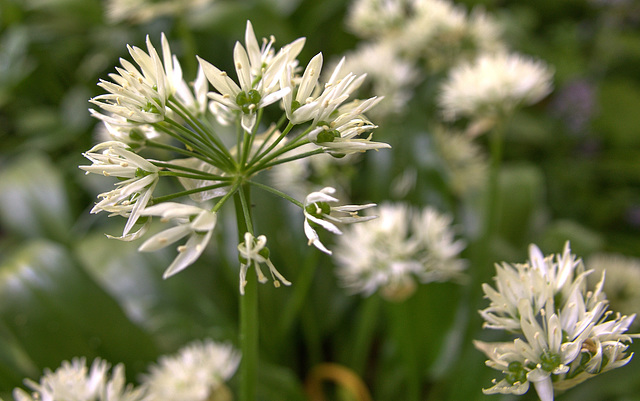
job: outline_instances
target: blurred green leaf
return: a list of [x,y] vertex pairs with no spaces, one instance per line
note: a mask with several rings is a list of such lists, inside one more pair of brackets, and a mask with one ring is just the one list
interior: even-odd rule
[[72,224],[70,211],[62,174],[46,155],[39,153],[25,153],[5,165],[0,172],[0,221],[14,233],[24,237],[45,237],[63,242],[69,241],[69,228]]
[[[163,280],[162,273],[173,257],[169,252],[141,253],[136,250],[139,244],[108,239],[102,234],[97,233],[84,237],[77,245],[77,254],[83,265],[92,278],[116,299],[130,319],[146,329],[164,350],[172,350],[195,338],[211,337],[217,340],[234,340],[236,333],[236,301],[229,302],[230,297],[216,287],[228,286],[226,282],[214,278],[220,275],[220,265],[208,263],[198,263],[176,277]],[[236,287],[234,282],[233,291]]]
[[[113,363],[124,362],[131,377],[158,355],[152,338],[129,320],[117,303],[97,285],[78,265],[64,248],[51,242],[38,241],[30,243],[17,251],[0,269],[0,321],[31,361],[30,365],[36,366],[39,374],[45,366],[54,369],[58,367],[61,361],[77,356],[85,356],[90,359],[99,356]],[[32,375],[33,371],[23,372]]]

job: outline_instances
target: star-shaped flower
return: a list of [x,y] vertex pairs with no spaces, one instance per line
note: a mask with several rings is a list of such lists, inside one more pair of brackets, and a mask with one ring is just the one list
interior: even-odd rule
[[287,286],[292,284],[282,276],[277,270],[269,258],[269,250],[266,246],[267,238],[263,234],[255,238],[251,233],[247,232],[244,235],[244,241],[238,245],[239,258],[241,262],[240,275],[240,293],[244,296],[244,288],[246,285],[246,275],[248,269],[253,263],[259,283],[265,283],[267,279],[262,272],[259,266],[260,263],[265,263],[269,268],[275,287],[279,287],[281,283]]
[[120,179],[114,190],[98,195],[101,200],[92,208],[91,213],[97,213],[101,211],[106,211],[112,214],[129,216],[122,235],[119,239],[128,240],[139,238],[146,230],[146,225],[135,233],[129,234],[134,225],[141,216],[143,210],[149,202],[159,178],[157,167],[150,162],[135,153],[124,143],[115,141],[99,143],[83,155],[94,163],[90,166],[79,166],[88,173],[93,173],[116,177]]
[[284,47],[276,54],[271,46],[273,41],[268,42],[260,49],[251,24],[248,20],[245,37],[246,50],[238,41],[234,48],[234,62],[239,85],[230,78],[227,73],[198,57],[200,65],[209,81],[218,92],[210,92],[208,97],[232,110],[236,110],[242,113],[241,124],[245,131],[252,133],[256,120],[256,111],[279,100],[291,90],[287,87],[279,89],[278,83],[284,68],[294,60],[300,52],[304,44],[303,38],[297,40]]
[[[320,226],[332,233],[341,235],[342,231],[333,223],[350,223],[367,221],[375,218],[378,216],[358,216],[357,212],[377,205],[372,203],[363,205],[348,205],[332,207],[328,203],[340,201],[329,194],[335,193],[335,189],[331,187],[326,187],[319,191],[310,193],[306,198],[304,204],[304,230],[310,245],[312,244],[325,253],[329,254],[333,253],[325,247],[320,240],[314,226]],[[336,216],[335,213],[347,214],[345,216]]]

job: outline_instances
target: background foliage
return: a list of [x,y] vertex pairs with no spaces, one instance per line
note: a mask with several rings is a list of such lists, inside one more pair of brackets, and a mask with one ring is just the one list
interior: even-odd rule
[[[137,254],[135,246],[104,238],[122,228],[102,216],[88,213],[103,184],[81,174],[77,166],[84,163],[81,153],[94,144],[96,121],[89,116],[87,99],[101,92],[95,83],[113,70],[119,57],[127,57],[125,44],[142,46],[148,33],[154,41],[165,31],[182,63],[187,79],[196,77],[195,53],[224,69],[230,68],[232,43],[243,37],[245,21],[250,18],[259,37],[274,34],[280,45],[306,35],[303,63],[320,50],[328,60],[355,48],[358,40],[343,25],[348,2],[300,0],[215,1],[204,12],[162,16],[147,22],[108,22],[105,2],[94,0],[0,0],[0,396],[10,400],[10,391],[26,377],[38,378],[45,367],[54,369],[64,360],[81,355],[125,363],[131,382],[160,354],[172,352],[190,340],[205,337],[236,342],[238,293],[233,221],[226,218],[205,258],[175,278],[161,280],[169,254]],[[491,261],[524,262],[528,244],[535,241],[545,253],[560,252],[563,242],[571,240],[573,252],[585,258],[601,250],[640,258],[640,31],[640,7],[637,2],[596,0],[464,1],[466,7],[481,4],[504,23],[511,48],[543,59],[555,68],[555,91],[544,102],[517,114],[507,128],[504,166],[500,179],[499,237],[491,245]],[[492,266],[479,266],[478,280],[461,285],[446,283],[424,285],[404,305],[346,294],[336,283],[332,259],[305,245],[301,219],[268,197],[255,201],[259,227],[269,238],[272,258],[281,272],[295,284],[289,288],[260,287],[261,353],[260,399],[268,400],[304,400],[303,384],[312,368],[322,362],[336,362],[349,367],[364,379],[376,400],[402,399],[406,377],[420,376],[430,400],[511,399],[481,394],[494,374],[469,339],[495,339],[495,333],[483,331],[476,310],[485,306],[479,283],[491,279]],[[434,90],[423,82],[404,116],[385,121],[376,134],[376,140],[389,142],[395,149],[364,158],[350,175],[353,200],[380,202],[393,198],[390,183],[406,169],[417,169],[417,186],[402,199],[417,205],[433,204],[454,214],[465,235],[473,239],[473,216],[465,221],[462,201],[451,201],[434,153],[427,110],[434,109]],[[626,367],[596,378],[558,397],[562,400],[640,400],[640,364],[635,359]],[[348,397],[336,390],[336,399]],[[524,399],[536,399],[532,391]]]

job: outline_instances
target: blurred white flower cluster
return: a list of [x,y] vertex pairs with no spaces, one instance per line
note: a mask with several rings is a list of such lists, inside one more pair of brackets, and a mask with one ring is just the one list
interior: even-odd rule
[[25,383],[30,392],[17,388],[12,392],[16,401],[160,401],[208,401],[217,400],[222,401],[232,399],[230,391],[225,384],[234,374],[240,361],[240,355],[229,345],[208,340],[191,342],[174,355],[161,357],[158,364],[154,364],[149,367],[149,374],[143,376],[141,385],[126,384],[124,364],[117,364],[109,374],[111,364],[97,357],[88,369],[85,358],[74,358],[71,362],[63,361],[60,367],[54,371],[46,369],[39,382],[26,379]]
[[467,58],[481,52],[491,52],[503,49],[501,26],[481,8],[477,7],[468,13],[464,8],[446,0],[357,0],[352,3],[347,24],[354,33],[361,37],[389,43],[402,56],[409,59],[422,61],[430,69],[440,70],[454,63],[460,58]]
[[162,401],[179,400],[188,401],[229,400],[233,398],[225,383],[229,381],[236,371],[240,362],[240,355],[230,344],[217,343],[211,340],[192,342],[179,350],[175,355],[164,356],[159,359],[158,364],[150,366],[148,375],[143,376],[142,385],[146,389],[148,401]]
[[[131,241],[144,236],[154,217],[174,225],[147,239],[140,247],[139,251],[156,251],[187,237],[186,243],[178,246],[178,255],[165,272],[165,278],[178,273],[196,261],[206,248],[217,221],[217,213],[228,200],[234,200],[240,233],[241,293],[248,268],[253,265],[261,282],[266,281],[257,264],[267,262],[276,286],[289,283],[275,268],[267,257],[266,238],[255,233],[249,200],[250,187],[260,188],[288,200],[303,210],[305,217],[335,233],[341,233],[334,223],[351,223],[359,219],[333,219],[329,213],[309,213],[309,204],[318,202],[311,193],[304,203],[277,189],[254,181],[254,177],[263,170],[323,153],[339,158],[349,154],[388,148],[388,144],[371,141],[371,131],[377,127],[364,115],[382,99],[375,96],[362,100],[353,98],[352,94],[363,82],[366,77],[346,70],[344,60],[335,67],[326,82],[320,82],[323,58],[320,52],[302,69],[297,58],[306,41],[302,37],[276,50],[274,37],[258,42],[251,23],[247,21],[244,45],[237,41],[232,52],[237,80],[198,56],[200,69],[192,87],[183,78],[179,60],[172,54],[167,38],[162,34],[160,55],[147,36],[146,50],[130,46],[128,50],[134,62],[120,59],[121,67],[98,84],[106,93],[90,100],[102,110],[91,110],[92,114],[105,123],[107,140],[83,154],[93,164],[79,167],[87,172],[117,178],[115,188],[101,194],[91,213],[108,212],[110,216],[121,216],[127,219],[121,240]],[[263,121],[263,110],[272,105],[285,111],[277,122]],[[323,250],[314,232],[305,221],[304,231],[311,242]],[[167,177],[177,182],[183,189],[168,193]],[[154,153],[162,155],[162,161],[149,157]],[[350,206],[351,217],[359,209]],[[237,129],[225,127],[235,121]]]
[[570,388],[596,375],[627,364],[633,355],[625,353],[634,335],[625,334],[636,315],[622,316],[607,310],[608,304],[604,291],[604,273],[593,290],[587,289],[587,276],[593,271],[585,271],[584,263],[573,255],[567,242],[562,253],[545,257],[535,245],[530,246],[528,262],[521,264],[502,264],[496,266],[495,288],[485,283],[483,289],[491,305],[480,312],[485,321],[485,327],[514,333],[519,336],[511,342],[491,343],[476,341],[475,345],[489,357],[486,365],[503,372],[504,378],[494,381],[494,386],[483,391],[487,394],[525,394],[533,383],[541,401],[553,401],[555,392]]
[[335,255],[338,266],[337,274],[344,286],[354,293],[361,293],[367,297],[378,290],[387,299],[400,301],[412,294],[416,286],[416,282],[424,283],[462,278],[467,262],[459,257],[465,246],[463,241],[455,238],[455,233],[451,225],[452,219],[431,207],[418,210],[402,203],[381,205],[379,209],[379,218],[365,223],[349,227],[339,239]]
[[509,114],[518,106],[534,104],[550,93],[552,89],[551,79],[553,74],[547,65],[542,62],[521,55],[504,53],[483,54],[473,61],[463,63],[454,67],[450,72],[447,80],[442,87],[442,91],[439,100],[444,116],[447,120],[454,120],[463,117],[472,118],[481,116],[485,118],[498,117]]
[[421,100],[419,113],[437,112],[430,118],[427,130],[433,133],[434,140],[429,142],[441,162],[443,177],[451,186],[456,196],[469,196],[475,194],[485,186],[489,163],[482,149],[473,142],[475,137],[498,127],[502,128],[510,115],[519,107],[536,103],[542,99],[551,91],[553,71],[545,63],[509,50],[505,40],[501,22],[479,5],[468,11],[464,6],[449,0],[354,0],[349,9],[346,24],[351,31],[362,40],[354,50],[349,53],[348,70],[368,75],[372,83],[363,89],[385,94],[385,98],[375,112],[378,119],[397,118],[413,111],[408,106],[416,94],[416,88],[424,88],[424,93],[434,93],[432,106]]
[[46,369],[39,383],[25,378],[25,385],[30,388],[31,394],[17,387],[12,394],[17,401],[60,400],[105,401],[143,401],[145,394],[143,389],[125,385],[124,365],[118,364],[109,375],[110,364],[100,358],[96,358],[88,369],[85,358],[75,358],[70,362],[65,360],[60,367],[53,372]]

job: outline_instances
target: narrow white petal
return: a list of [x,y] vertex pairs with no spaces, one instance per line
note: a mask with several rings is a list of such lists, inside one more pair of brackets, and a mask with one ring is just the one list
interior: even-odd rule
[[205,234],[192,234],[184,246],[183,251],[179,252],[177,256],[172,263],[163,274],[163,278],[167,278],[183,270],[195,262],[200,256],[206,247],[208,243],[213,231],[209,231]]

